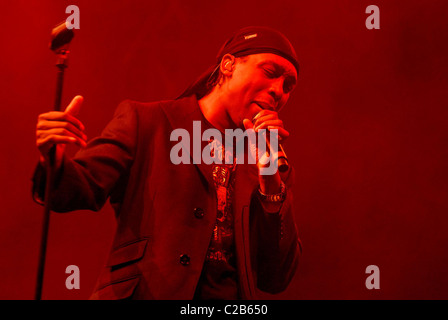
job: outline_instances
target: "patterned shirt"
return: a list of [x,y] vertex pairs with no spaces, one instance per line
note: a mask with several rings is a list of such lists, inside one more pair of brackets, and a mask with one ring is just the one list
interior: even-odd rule
[[216,140],[212,140],[208,142],[212,144],[211,151],[211,158],[215,156],[214,152],[219,152],[217,156],[222,159],[222,164],[213,164],[212,173],[217,199],[217,217],[200,279],[195,294],[195,299],[205,299],[234,300],[239,298],[238,292],[234,239],[234,222],[232,202],[234,187],[236,161],[234,158],[232,164],[228,164],[230,153],[224,150],[224,141],[222,144]]

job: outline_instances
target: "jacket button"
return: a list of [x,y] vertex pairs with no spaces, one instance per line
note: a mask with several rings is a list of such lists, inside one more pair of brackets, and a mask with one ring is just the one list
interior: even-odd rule
[[194,208],[194,216],[199,219],[203,218],[204,214],[205,214],[203,209],[201,208]]
[[190,261],[190,257],[186,254],[182,254],[180,257],[180,263],[185,266],[189,265]]

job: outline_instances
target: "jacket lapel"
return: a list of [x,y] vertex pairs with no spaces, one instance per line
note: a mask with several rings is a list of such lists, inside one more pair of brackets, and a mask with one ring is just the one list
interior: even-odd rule
[[[177,100],[174,100],[174,103],[162,104],[162,108],[164,111],[173,128],[172,130],[181,128],[188,131],[190,139],[190,148],[186,148],[190,158],[190,164],[194,164],[198,169],[211,187],[214,189],[214,184],[212,178],[212,165],[205,164],[202,160],[202,151],[209,141],[202,141],[202,132],[204,131],[203,124],[204,117],[195,96],[194,95],[189,97]],[[200,121],[201,125],[201,130],[194,130],[193,127],[194,121]]]

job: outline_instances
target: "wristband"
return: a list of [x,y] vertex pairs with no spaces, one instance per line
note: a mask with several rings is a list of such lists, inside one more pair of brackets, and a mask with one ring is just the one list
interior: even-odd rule
[[258,191],[258,195],[262,201],[273,202],[283,202],[286,198],[286,187],[284,183],[282,181],[281,184],[281,192],[277,194],[273,194],[269,195],[264,194],[260,189],[259,187]]

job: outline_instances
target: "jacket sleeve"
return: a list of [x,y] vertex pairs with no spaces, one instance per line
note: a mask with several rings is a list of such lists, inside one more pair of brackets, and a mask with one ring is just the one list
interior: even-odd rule
[[[134,158],[137,135],[137,128],[138,124],[136,111],[131,101],[124,101],[117,108],[113,117],[100,136],[90,141],[85,149],[80,150],[71,160],[64,156],[62,164],[56,175],[51,200],[51,209],[57,212],[66,212],[75,210],[88,209],[96,211],[102,208],[108,197],[114,189],[126,184],[127,177]],[[32,192],[35,201],[42,205],[45,194],[46,173],[43,167],[39,164],[34,172]]]
[[292,167],[287,173],[287,176],[282,178],[286,186],[286,198],[281,207],[279,212],[275,213],[271,213],[264,211],[260,199],[255,190],[251,203],[251,211],[255,221],[254,225],[256,229],[252,237],[252,244],[256,243],[254,254],[256,274],[256,284],[259,289],[266,292],[275,294],[285,290],[295,274],[302,249],[296,225],[294,220],[293,199],[292,187],[294,178],[294,171]]

